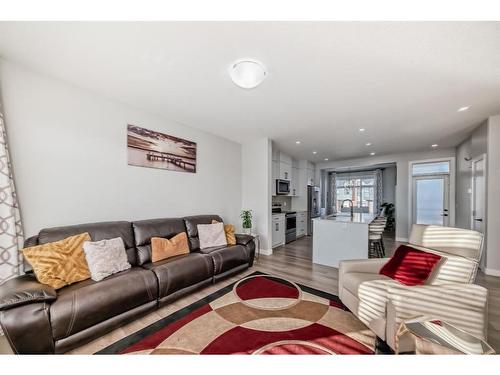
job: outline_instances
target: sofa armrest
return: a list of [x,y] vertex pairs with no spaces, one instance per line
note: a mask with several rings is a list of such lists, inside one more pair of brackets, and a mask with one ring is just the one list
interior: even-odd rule
[[405,321],[417,318],[427,320],[440,320],[445,321],[481,339],[487,339],[487,312],[488,292],[486,288],[473,284],[443,284],[441,285],[430,285],[412,286],[396,285],[388,288],[388,300],[392,311],[388,313],[386,338],[389,345],[394,348],[395,344],[395,335],[401,323]]
[[242,234],[235,234],[237,244],[246,246],[249,243],[254,240],[254,237],[250,235]]
[[39,283],[36,279],[34,275],[30,274],[19,276],[9,280],[0,285],[0,311],[10,309],[21,305],[38,302],[46,302],[55,300],[57,297],[56,291],[51,287],[47,285]]
[[375,273],[378,273],[383,266],[388,260],[388,258],[376,258],[374,259],[348,260],[344,260],[340,262],[339,269],[339,274],[344,274],[350,272]]

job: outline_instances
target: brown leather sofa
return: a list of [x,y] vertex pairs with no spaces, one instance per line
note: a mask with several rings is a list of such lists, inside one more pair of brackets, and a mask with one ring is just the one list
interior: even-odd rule
[[[56,290],[46,285],[38,283],[30,268],[29,264],[25,264],[26,274],[12,279],[0,285],[0,324],[12,348],[15,353],[63,353],[84,344],[192,291],[239,272],[252,266],[255,252],[253,237],[245,235],[236,235],[237,245],[203,249],[199,248],[197,225],[210,223],[214,220],[223,221],[215,214],[189,217],[146,220],[131,222],[124,221],[96,223],[44,229],[37,235],[26,240],[25,247],[56,241],[83,232],[88,232],[94,241],[121,237],[125,244],[128,260],[133,265],[130,269],[113,275],[99,282],[95,282],[90,279]],[[187,231],[191,253],[151,263],[151,237],[169,238],[182,231]]]

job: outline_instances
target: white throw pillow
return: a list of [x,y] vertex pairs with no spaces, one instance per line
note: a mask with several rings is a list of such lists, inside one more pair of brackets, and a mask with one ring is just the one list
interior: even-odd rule
[[121,237],[111,239],[98,241],[94,242],[84,241],[83,248],[90,272],[92,280],[99,281],[113,274],[129,269],[131,266],[128,260],[124,244]]
[[216,223],[214,224],[198,224],[197,226],[199,238],[200,245],[200,249],[204,249],[210,247],[219,246],[223,246],[227,245],[226,236],[224,230],[224,223]]

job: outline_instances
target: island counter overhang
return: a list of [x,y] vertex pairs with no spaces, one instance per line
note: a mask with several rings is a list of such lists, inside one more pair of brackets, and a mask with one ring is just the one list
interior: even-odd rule
[[343,215],[322,217],[313,219],[313,263],[338,268],[340,261],[344,260],[361,259],[368,259],[369,245],[368,234],[369,236],[369,225],[376,216],[372,214],[358,213],[354,213],[354,215]]

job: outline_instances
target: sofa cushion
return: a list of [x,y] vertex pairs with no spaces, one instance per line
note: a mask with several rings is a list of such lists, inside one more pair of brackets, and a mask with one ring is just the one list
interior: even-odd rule
[[91,274],[91,278],[95,281],[99,281],[111,275],[131,268],[131,264],[127,261],[127,257],[123,241],[121,237],[117,237],[117,238],[92,242],[88,241],[84,242],[83,247],[88,266]]
[[215,276],[226,271],[244,264],[249,263],[249,255],[245,247],[241,245],[231,245],[233,246],[212,247],[200,250],[200,252],[209,255],[213,260]]
[[50,286],[55,289],[59,289],[65,286],[88,279],[91,275],[87,263],[83,249],[84,242],[92,240],[87,232],[76,235],[57,241],[30,247],[22,250],[24,258],[30,263],[39,282]]
[[390,259],[382,268],[379,273],[408,286],[423,285],[430,276],[433,270],[441,260],[441,256],[411,247],[401,244]]
[[136,258],[136,251],[133,231],[131,223],[126,221],[115,221],[113,222],[105,222],[84,224],[44,229],[40,231],[38,238],[38,244],[44,244],[60,240],[65,238],[71,236],[86,232],[89,233],[93,241],[97,241],[119,237],[121,237],[124,243],[127,254],[128,262],[132,265],[137,265]]
[[157,262],[144,264],[143,267],[154,272],[158,280],[159,290],[159,298],[165,297],[177,291],[187,287],[192,286],[202,281],[209,279],[213,276],[213,262],[209,256],[197,252],[181,255]]
[[53,334],[55,340],[61,339],[139,306],[158,299],[158,290],[156,277],[151,271],[136,267],[128,270],[115,274],[99,282],[94,281],[90,279],[58,290],[57,300],[53,302],[50,308],[50,316]]
[[189,216],[183,218],[185,225],[190,244],[191,251],[199,250],[200,246],[199,245],[199,239],[197,225],[200,224],[211,224],[214,219],[219,222],[223,222],[222,218],[217,215],[197,215],[195,216]]
[[187,254],[190,252],[189,247],[187,236],[185,232],[181,232],[170,239],[158,237],[151,237],[151,247],[152,253],[151,257],[152,262],[156,262],[172,257],[180,255]]
[[162,219],[157,219],[137,221],[132,223],[137,249],[137,259],[140,266],[151,262],[151,238],[154,237],[165,238],[169,239],[182,232],[186,231],[183,219],[171,218],[164,218]]
[[200,224],[197,226],[199,238],[200,249],[218,246],[226,246],[227,242],[223,223],[216,223],[214,224]]

